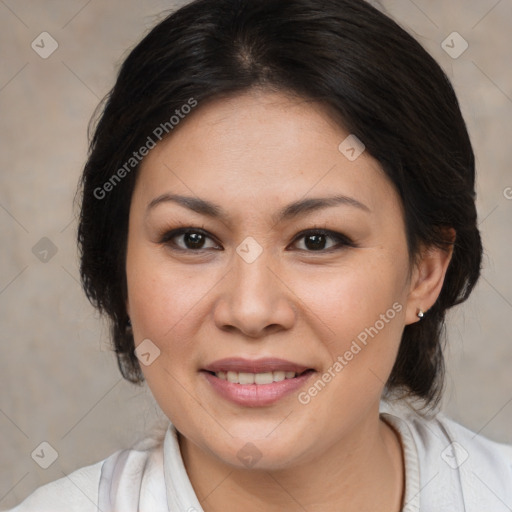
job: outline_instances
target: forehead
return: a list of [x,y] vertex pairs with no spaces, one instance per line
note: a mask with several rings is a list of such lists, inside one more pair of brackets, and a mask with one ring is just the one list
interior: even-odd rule
[[326,108],[318,103],[281,94],[258,91],[250,91],[230,98],[217,99],[196,107],[195,111],[185,118],[171,135],[158,144],[143,160],[137,181],[136,196],[148,203],[163,193],[177,193],[207,198],[216,203],[226,205],[225,209],[241,207],[250,208],[256,213],[263,205],[268,211],[269,203],[276,208],[280,204],[296,201],[301,198],[340,194],[355,198],[373,211],[399,207],[394,188],[376,160],[365,151],[355,160],[349,159],[340,146],[351,134],[334,121]]

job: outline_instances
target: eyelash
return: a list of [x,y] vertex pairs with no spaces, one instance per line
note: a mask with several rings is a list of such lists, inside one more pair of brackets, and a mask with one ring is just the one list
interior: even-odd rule
[[[337,241],[336,245],[323,249],[316,250],[298,249],[298,250],[311,253],[328,253],[348,247],[357,247],[357,245],[347,236],[337,232],[320,228],[314,228],[302,231],[296,235],[292,242],[293,245],[298,241],[310,235],[322,235]],[[159,238],[159,243],[163,244],[176,251],[192,253],[202,253],[209,250],[221,250],[223,249],[211,248],[191,249],[178,246],[171,240],[179,236],[192,233],[201,234],[220,245],[208,232],[200,228],[187,227],[167,231]]]

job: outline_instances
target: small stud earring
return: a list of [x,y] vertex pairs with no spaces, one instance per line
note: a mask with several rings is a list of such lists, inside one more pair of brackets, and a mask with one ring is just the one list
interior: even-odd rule
[[417,315],[421,320],[424,316],[424,312],[420,309],[419,308]]

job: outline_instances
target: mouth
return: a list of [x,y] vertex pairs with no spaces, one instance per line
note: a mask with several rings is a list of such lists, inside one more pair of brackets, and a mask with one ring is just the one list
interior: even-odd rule
[[254,360],[239,358],[229,358],[216,361],[200,370],[211,390],[218,396],[240,406],[253,407],[269,406],[304,386],[312,375],[316,373],[315,369],[286,360],[273,358]]
[[[231,357],[217,360],[205,366],[203,370],[217,374],[241,373],[256,374],[277,373],[278,378],[282,377],[282,373],[284,373],[284,378],[292,378],[296,375],[300,375],[305,371],[312,369],[305,365],[279,358],[271,357],[256,359],[249,359],[241,357]],[[291,375],[292,371],[295,375]]]
[[283,381],[289,379],[293,379],[308,373],[314,372],[314,369],[307,369],[301,372],[279,370],[275,371],[257,373],[247,372],[225,371],[219,371],[215,372],[206,370],[205,371],[221,380],[236,384],[245,385],[250,385],[254,384],[259,385],[265,385]]

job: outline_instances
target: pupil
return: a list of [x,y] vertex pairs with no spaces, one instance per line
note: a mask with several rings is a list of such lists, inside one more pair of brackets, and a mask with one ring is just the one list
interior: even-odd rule
[[204,238],[202,234],[198,233],[185,233],[184,238],[185,236],[185,244],[190,248],[201,248],[204,242]]
[[[306,238],[306,248],[316,250],[325,248],[325,235],[313,234],[315,235],[308,235]],[[308,241],[310,242],[312,243],[308,243]]]

